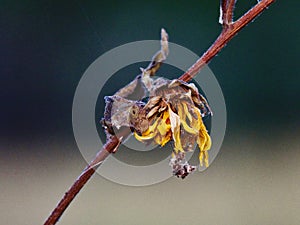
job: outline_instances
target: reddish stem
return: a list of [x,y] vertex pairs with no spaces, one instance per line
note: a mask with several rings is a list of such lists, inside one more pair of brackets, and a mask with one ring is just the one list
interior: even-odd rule
[[233,19],[233,13],[234,7],[236,0],[222,0],[221,4],[222,16],[221,14],[223,24],[223,28],[225,28],[231,24]]
[[210,48],[186,71],[179,79],[187,82],[191,80],[203,67],[205,65],[232,39],[237,33],[257,16],[272,3],[276,1],[274,0],[262,0],[245,14],[235,22],[223,28],[222,32]]
[[52,225],[56,224],[59,219],[62,215],[63,213],[75,197],[95,172],[98,167],[100,166],[102,161],[112,152],[117,148],[120,142],[119,141],[117,137],[113,137],[108,139],[108,141],[103,147],[97,154],[91,163],[84,169],[82,173],[76,180],[73,184],[65,194],[53,211],[45,222],[44,225]]

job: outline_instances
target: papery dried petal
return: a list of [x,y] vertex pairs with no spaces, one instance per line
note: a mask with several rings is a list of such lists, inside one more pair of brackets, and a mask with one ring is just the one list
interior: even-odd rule
[[158,106],[156,106],[152,108],[149,112],[146,117],[148,119],[152,117],[153,115],[157,113],[160,107]]

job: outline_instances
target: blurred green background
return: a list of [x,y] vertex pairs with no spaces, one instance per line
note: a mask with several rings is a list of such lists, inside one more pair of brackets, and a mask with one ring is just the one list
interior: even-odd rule
[[[83,1],[1,1],[0,14],[0,66],[1,82],[0,97],[1,101],[0,120],[0,219],[2,224],[42,224],[65,191],[86,165],[75,143],[72,127],[72,102],[76,87],[83,73],[92,62],[108,50],[128,42],[158,38],[161,26],[167,29],[171,41],[200,54],[208,48],[220,32],[221,27],[218,23],[219,1],[204,0],[193,1]],[[300,141],[298,135],[300,130],[299,45],[299,1],[278,1],[239,33],[212,61],[209,65],[220,83],[226,102],[228,116],[226,136],[221,151],[210,167],[204,173],[196,173],[183,180],[172,178],[162,183],[146,187],[130,187],[118,185],[96,175],[81,192],[62,217],[60,224],[171,224],[175,225],[222,224],[300,224],[300,176],[299,155]],[[241,0],[236,3],[235,18],[239,17],[257,2]],[[138,69],[124,76],[134,77]],[[115,80],[119,86],[120,80]]]

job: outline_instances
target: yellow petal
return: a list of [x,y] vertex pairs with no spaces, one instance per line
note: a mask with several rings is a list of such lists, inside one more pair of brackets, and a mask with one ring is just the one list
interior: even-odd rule
[[195,127],[195,128],[199,130],[201,129],[201,125],[203,122],[202,123],[202,118],[200,110],[196,107],[194,107],[194,111],[196,114],[197,115],[197,119],[194,119]]
[[168,105],[168,109],[170,118],[172,134],[174,143],[175,145],[175,149],[174,147],[175,152],[182,151],[184,151],[181,144],[180,135],[180,118],[177,114],[173,112],[170,106],[171,105]]
[[141,136],[139,135],[135,132],[134,131],[134,135],[137,140],[142,142],[145,141],[149,140],[155,137],[156,133],[153,133],[155,132],[148,134],[150,135],[145,136]]
[[209,156],[207,151],[205,151],[204,154],[204,158],[205,166],[208,167],[209,165]]
[[210,149],[211,147],[211,139],[209,135],[203,122],[202,122],[199,134],[199,136],[201,144],[201,150],[206,151]]
[[161,145],[162,141],[162,139],[161,135],[157,134],[154,138],[154,140],[157,144]]
[[193,128],[189,127],[185,121],[181,120],[181,124],[182,124],[184,129],[188,132],[192,134],[198,134],[198,130],[197,130]]
[[148,130],[143,133],[142,136],[146,136],[154,132],[155,132],[155,130],[158,124],[158,120],[159,119],[155,120],[153,124],[149,126]]
[[199,147],[200,151],[199,157],[200,165],[203,166],[203,160],[207,168],[209,165],[209,156],[207,151],[211,148],[211,139],[203,122],[199,109],[198,109],[194,111],[196,111],[198,119],[197,122],[197,128],[199,125],[199,135],[197,139],[197,143]]
[[199,159],[201,167],[203,164],[203,160],[204,158],[205,166],[208,167],[209,165],[209,156],[207,151],[210,149],[211,145],[211,139],[206,130],[205,134],[202,133],[197,140],[198,145],[200,149],[200,152]]
[[203,149],[206,151],[210,149],[211,147],[211,143],[212,145],[211,139],[208,133],[206,131],[206,143]]
[[188,118],[191,123],[192,121],[192,117],[189,111],[188,110],[187,104],[183,104],[184,112],[185,114]]
[[161,142],[161,146],[163,146],[168,142],[169,142],[171,138],[171,134],[169,131],[169,134],[168,134],[163,138]]
[[180,118],[180,119],[185,120],[186,120],[186,116],[184,112],[182,104],[183,105],[185,105],[185,103],[181,104],[183,103],[179,103],[177,106],[178,110],[178,114]]
[[157,126],[158,132],[159,130],[160,135],[165,136],[168,131],[169,131],[171,127],[172,126],[163,122],[162,122]]
[[204,160],[205,166],[208,167],[209,165],[209,156],[207,151],[200,151],[199,158],[200,166],[203,166],[203,158]]
[[[189,111],[188,110],[188,106],[186,106],[190,103],[184,102],[181,104],[183,108],[183,113],[180,105],[178,112],[181,119],[181,123],[186,131],[192,134],[198,134],[199,126],[196,124],[198,123],[196,119],[194,119],[194,124],[193,122],[193,118]],[[188,124],[186,120],[186,117],[188,117],[189,122],[190,126]]]
[[200,151],[199,158],[200,166],[203,166],[203,151]]
[[153,130],[150,130],[149,128],[141,135],[143,136],[147,136],[151,134],[152,132],[153,134]]
[[167,123],[168,118],[169,120],[169,115],[168,111],[165,111],[163,115],[163,117],[160,122],[158,126],[157,127],[157,128],[159,132],[162,136],[165,136],[167,132],[169,132],[171,128],[171,125]]

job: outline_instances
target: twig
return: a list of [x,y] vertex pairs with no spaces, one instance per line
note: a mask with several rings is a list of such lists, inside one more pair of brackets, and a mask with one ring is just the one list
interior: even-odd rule
[[[223,29],[220,35],[209,49],[184,73],[179,79],[187,82],[191,80],[203,67],[205,65],[232,39],[239,31],[249,23],[256,17],[271,4],[276,0],[262,0],[235,22],[225,25],[223,24]],[[221,8],[223,8],[224,3],[221,3]],[[224,12],[223,13],[224,16]]]
[[[223,25],[223,29],[220,35],[212,45],[188,70],[179,79],[187,82],[191,80],[201,69],[206,64],[235,36],[238,32],[256,17],[265,9],[276,0],[263,0],[258,3],[251,9],[245,14],[235,22],[232,21],[233,17],[233,11],[235,3],[235,0],[222,0],[220,6],[221,15],[220,16],[220,21]],[[54,225],[59,219],[62,215],[65,210],[82,188],[87,182],[95,172],[96,170],[107,157],[107,156],[116,151],[121,142],[116,136],[112,136],[108,135],[106,144],[103,147],[97,154],[92,162],[83,170],[82,174],[78,177],[74,183],[66,193],[53,211],[43,225]],[[121,137],[126,137],[129,133],[124,133]]]
[[76,180],[70,188],[65,194],[61,200],[48,218],[45,222],[44,224],[46,225],[55,224],[72,201],[82,188],[87,182],[95,172],[96,170],[107,157],[107,156],[117,148],[120,143],[120,141],[114,136],[111,137],[113,138],[108,138],[108,140],[101,150],[99,151],[91,163],[84,169],[82,173]]
[[222,25],[223,23],[223,27],[229,26],[232,23],[233,19],[233,13],[234,7],[236,0],[221,0],[220,7],[220,16],[219,21]]

